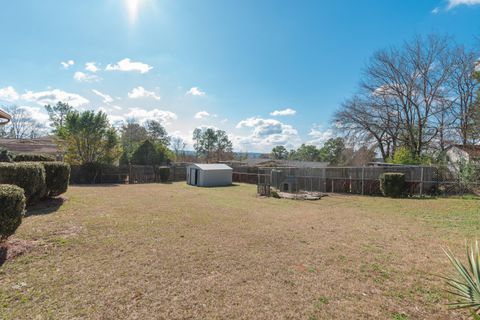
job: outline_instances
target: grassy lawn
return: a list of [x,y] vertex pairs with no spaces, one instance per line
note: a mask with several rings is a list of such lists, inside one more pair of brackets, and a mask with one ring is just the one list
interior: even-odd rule
[[313,202],[257,198],[254,185],[207,189],[187,186],[183,183],[167,184],[71,187],[66,196],[69,200],[58,209],[35,210],[24,221],[14,238],[35,241],[35,247],[23,255],[8,261],[0,268],[0,319],[69,319],[73,318],[114,319],[440,319],[459,319],[464,314],[446,309],[447,295],[441,290],[445,287],[434,274],[444,274],[452,269],[440,248],[448,246],[457,254],[463,254],[465,241],[476,239],[480,232],[480,201],[456,199],[415,200],[335,195]]

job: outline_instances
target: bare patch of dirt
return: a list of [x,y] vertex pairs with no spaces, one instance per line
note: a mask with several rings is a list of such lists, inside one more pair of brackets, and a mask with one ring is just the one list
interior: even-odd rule
[[28,240],[17,239],[13,238],[0,245],[0,266],[4,264],[5,262],[21,255],[25,253],[38,245],[38,241]]

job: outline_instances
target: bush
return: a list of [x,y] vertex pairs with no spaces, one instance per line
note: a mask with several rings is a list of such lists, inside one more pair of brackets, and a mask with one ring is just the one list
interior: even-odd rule
[[10,184],[18,186],[24,189],[26,199],[29,204],[33,203],[44,197],[46,191],[45,170],[42,163],[32,162],[24,162],[20,163],[0,163],[0,184]]
[[158,169],[158,173],[160,180],[160,182],[168,182],[170,175],[170,168],[168,167],[159,167]]
[[52,162],[56,160],[54,156],[46,154],[34,153],[16,153],[13,160],[16,162]]
[[14,233],[21,223],[25,208],[25,204],[26,200],[25,198],[23,189],[13,185],[0,185],[0,242],[5,240]]
[[46,184],[46,196],[52,197],[59,196],[67,191],[70,177],[70,166],[63,162],[44,162],[43,165],[45,169],[46,178],[45,176]]
[[0,146],[0,162],[13,162],[13,156],[14,156],[11,152],[4,148],[1,148]]
[[393,197],[402,197],[405,192],[405,174],[401,173],[384,173],[379,176],[380,182],[380,188],[384,196]]

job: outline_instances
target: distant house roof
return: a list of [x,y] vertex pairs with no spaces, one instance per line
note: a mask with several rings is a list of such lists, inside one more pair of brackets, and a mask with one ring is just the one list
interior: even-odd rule
[[308,168],[326,168],[329,164],[328,162],[324,162],[302,161],[284,160],[270,159],[261,159],[257,158],[255,159],[246,159],[241,163],[248,166],[281,166],[285,167]]
[[10,122],[11,118],[11,116],[7,113],[1,109],[0,110],[0,119],[3,119],[1,120],[0,121],[0,125],[3,125],[9,122]]
[[480,145],[453,145],[448,148],[450,148],[454,147],[459,149],[467,153],[472,160],[480,159]]
[[233,170],[232,168],[225,164],[196,164],[195,162],[194,166],[196,166],[202,170]]
[[16,152],[27,153],[43,153],[47,154],[56,155],[60,153],[58,149],[56,144],[51,137],[41,137],[43,138],[29,139],[0,139],[0,147],[3,147],[10,151]]

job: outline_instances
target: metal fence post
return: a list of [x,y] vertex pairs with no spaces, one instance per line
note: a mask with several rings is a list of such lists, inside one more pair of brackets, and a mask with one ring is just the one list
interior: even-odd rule
[[364,195],[364,172],[365,168],[363,167],[362,166],[361,179],[362,177],[361,184],[361,194]]
[[424,172],[424,167],[421,167],[421,175],[420,180],[421,178],[420,187],[420,196],[423,196],[423,188]]

